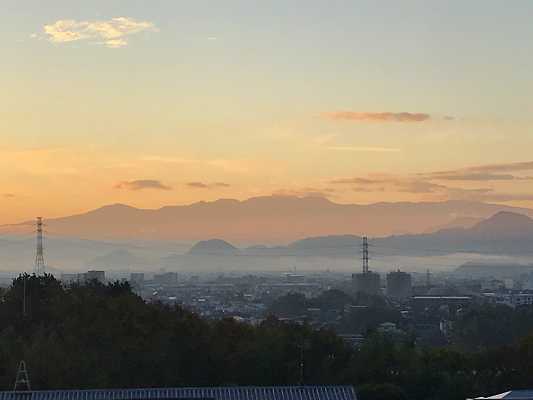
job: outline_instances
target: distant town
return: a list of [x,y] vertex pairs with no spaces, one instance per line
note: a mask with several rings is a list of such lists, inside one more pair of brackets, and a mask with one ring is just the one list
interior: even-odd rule
[[455,323],[469,306],[479,304],[499,304],[514,308],[523,305],[533,305],[533,267],[514,265],[468,263],[451,272],[410,272],[397,265],[387,273],[372,272],[368,255],[368,239],[364,237],[362,260],[354,259],[354,274],[329,271],[256,272],[252,273],[232,272],[180,273],[162,269],[158,272],[107,273],[103,270],[89,270],[83,273],[62,273],[59,278],[65,285],[86,283],[93,280],[104,283],[116,280],[130,283],[133,291],[146,301],[180,305],[208,319],[232,318],[239,321],[257,325],[272,315],[286,321],[312,325],[315,329],[332,328],[352,345],[357,346],[367,333],[375,329],[399,336],[412,335],[422,344],[445,344],[450,341]]

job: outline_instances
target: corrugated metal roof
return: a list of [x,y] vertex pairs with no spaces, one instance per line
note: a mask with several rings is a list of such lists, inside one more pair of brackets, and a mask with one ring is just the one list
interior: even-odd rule
[[250,386],[242,386],[240,387],[199,387],[177,388],[129,389],[64,390],[17,392],[0,391],[0,400],[145,400],[168,399],[203,399],[226,400],[358,400],[353,386],[274,386],[270,387]]
[[473,400],[494,400],[498,399],[513,400],[533,400],[533,390],[514,390],[495,395],[488,397],[478,397]]

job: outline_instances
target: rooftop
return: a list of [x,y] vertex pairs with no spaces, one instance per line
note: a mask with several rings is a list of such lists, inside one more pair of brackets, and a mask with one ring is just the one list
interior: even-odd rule
[[251,386],[236,386],[234,387],[210,387],[166,388],[120,389],[71,390],[31,391],[18,392],[8,391],[0,392],[0,400],[122,400],[198,399],[231,400],[358,400],[353,386],[273,386],[269,387]]

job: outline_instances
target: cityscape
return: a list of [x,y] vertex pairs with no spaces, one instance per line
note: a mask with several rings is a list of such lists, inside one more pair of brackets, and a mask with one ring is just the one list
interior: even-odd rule
[[[448,272],[434,273],[430,271],[410,273],[399,269],[380,274],[370,269],[370,240],[364,235],[359,246],[360,259],[353,258],[354,268],[360,262],[360,272],[348,273],[325,271],[259,272],[252,273],[228,272],[199,273],[167,271],[163,268],[156,272],[107,273],[103,270],[90,270],[79,273],[61,273],[57,278],[66,286],[97,282],[104,285],[114,281],[127,282],[133,292],[146,302],[180,306],[204,318],[211,319],[231,318],[243,323],[259,325],[271,316],[290,323],[306,324],[317,330],[331,328],[353,347],[362,343],[367,335],[375,330],[404,337],[412,337],[419,342],[431,345],[451,344],[453,340],[453,326],[472,305],[502,305],[512,308],[533,305],[533,265],[482,264],[470,262]],[[46,275],[43,240],[43,220],[40,216],[35,223],[36,243],[34,275]],[[191,251],[224,257],[234,247],[225,241],[212,239],[195,244]],[[376,311],[385,311],[381,317],[376,318]]]
[[261,0],[0,0],[0,134],[0,400],[533,400],[533,0]]

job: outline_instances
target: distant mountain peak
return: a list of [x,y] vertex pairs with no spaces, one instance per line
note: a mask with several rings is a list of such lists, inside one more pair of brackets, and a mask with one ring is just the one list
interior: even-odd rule
[[192,247],[187,254],[194,255],[233,255],[238,253],[240,250],[228,242],[221,239],[211,239],[209,240],[201,241],[192,246]]
[[88,212],[104,212],[110,211],[131,210],[138,210],[137,208],[123,203],[115,203],[106,205],[103,206]]
[[520,236],[529,233],[533,233],[533,219],[532,219],[526,215],[518,213],[506,211],[501,211],[484,220],[474,226],[471,231],[478,234],[513,236]]
[[491,217],[486,220],[504,220],[511,221],[509,220],[520,221],[532,221],[531,218],[526,215],[519,213],[508,211],[499,211]]
[[475,227],[494,225],[502,226],[519,225],[528,225],[533,224],[533,220],[526,215],[518,213],[507,211],[500,211],[492,216],[478,223]]

